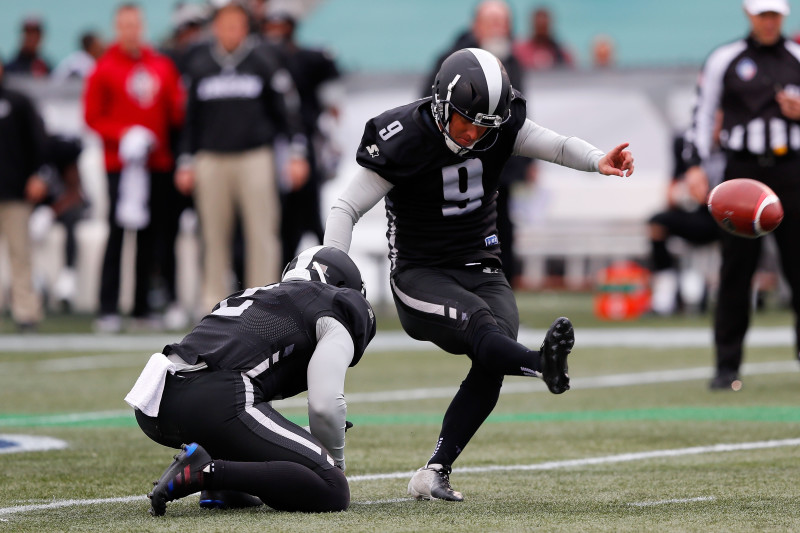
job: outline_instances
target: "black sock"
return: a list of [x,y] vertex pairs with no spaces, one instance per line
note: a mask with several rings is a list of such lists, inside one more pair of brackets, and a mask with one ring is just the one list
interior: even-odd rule
[[480,365],[474,363],[447,410],[445,414],[441,430],[435,451],[428,462],[432,464],[452,465],[472,437],[494,408],[498,400],[503,379],[502,375],[495,375]]
[[480,327],[475,335],[473,345],[473,358],[480,364],[496,373],[504,375],[527,376],[531,375],[531,371],[541,372],[540,352],[531,350],[504,334],[499,326],[486,324]]
[[349,505],[350,493],[348,484],[343,472],[336,468],[315,471],[301,464],[287,461],[255,462],[240,462],[216,460],[213,481],[208,488],[239,491],[259,497],[265,504],[277,510],[311,512],[324,512],[345,510]]

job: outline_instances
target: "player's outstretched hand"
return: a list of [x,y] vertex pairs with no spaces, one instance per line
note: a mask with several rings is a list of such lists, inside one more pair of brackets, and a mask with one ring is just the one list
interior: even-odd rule
[[614,148],[601,158],[598,164],[598,172],[604,175],[631,176],[634,170],[633,156],[630,151],[625,150],[629,145],[629,143],[623,143]]

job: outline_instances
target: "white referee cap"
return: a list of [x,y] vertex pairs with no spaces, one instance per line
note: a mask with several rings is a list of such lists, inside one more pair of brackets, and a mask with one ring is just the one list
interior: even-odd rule
[[743,6],[746,12],[752,15],[758,15],[767,12],[775,12],[785,16],[790,13],[790,8],[788,0],[743,0]]

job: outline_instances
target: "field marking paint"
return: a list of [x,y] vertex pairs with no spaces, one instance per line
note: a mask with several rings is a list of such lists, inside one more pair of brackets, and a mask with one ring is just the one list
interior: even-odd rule
[[72,423],[99,421],[105,420],[111,418],[118,418],[122,416],[134,418],[133,409],[126,409],[124,410],[119,410],[95,412],[69,413],[51,415],[15,417],[4,419],[0,419],[0,427],[18,427],[20,422],[35,420],[38,425],[46,426],[49,425],[60,425]]
[[45,436],[9,434],[0,434],[0,454],[5,454],[35,451],[43,451],[63,449],[69,445],[63,440]]
[[[588,377],[571,379],[572,390],[593,389],[654,384],[709,379],[713,376],[713,370],[710,366],[671,370],[662,370]],[[400,401],[453,398],[459,387],[438,387],[387,391],[367,393],[350,393],[346,395],[347,403],[380,403]],[[783,362],[747,363],[742,365],[742,376],[796,372],[799,368],[797,361],[781,361]],[[543,392],[548,390],[541,380],[532,379],[511,383],[504,383],[500,394],[511,394]],[[291,398],[272,402],[275,408],[304,407],[308,404],[306,398]]]
[[[16,353],[39,352],[76,352],[105,351],[110,353],[123,352],[142,352],[149,354],[179,340],[182,333],[150,335],[128,334],[116,335],[78,334],[41,334],[33,336],[22,334],[3,335],[2,352]],[[581,348],[606,347],[713,347],[713,333],[710,327],[632,328],[577,328],[576,341]],[[432,343],[413,340],[404,331],[380,331],[368,346],[368,352],[402,351],[424,351],[437,349]],[[788,325],[768,327],[750,327],[746,337],[746,345],[763,347],[792,346],[795,342],[793,328]],[[520,343],[538,346],[546,333],[545,329],[520,328],[519,339]]]
[[35,504],[0,508],[0,515],[7,515],[35,511],[53,509],[76,506],[85,506],[98,504],[117,503],[127,503],[147,499],[147,495],[137,495],[133,496],[78,500],[77,499],[63,500],[56,500],[52,502],[44,504]]
[[[59,358],[37,361],[37,370],[41,372],[67,372],[109,368],[141,368],[150,354],[177,340],[179,335],[116,335],[76,334],[46,334],[34,335],[4,335],[0,353],[57,352],[81,352],[102,351],[109,352],[104,354]],[[575,334],[580,348],[590,348],[619,346],[628,348],[645,347],[655,348],[708,347],[714,346],[711,328],[591,328],[581,329]],[[376,353],[400,350],[412,352],[438,350],[432,343],[413,340],[402,331],[378,332],[368,348],[368,353]],[[753,327],[748,332],[745,345],[755,347],[781,347],[794,345],[794,333],[790,326],[774,327]],[[521,328],[518,341],[527,345],[538,345],[546,330]],[[13,367],[28,364],[24,361],[0,363],[0,371],[7,366]],[[126,354],[139,353],[139,357]]]
[[351,505],[374,505],[378,504],[399,503],[409,501],[415,501],[415,498],[395,498],[391,499],[380,500],[370,501],[355,501],[351,502]]
[[[707,379],[712,376],[713,371],[709,366],[683,369],[651,371],[634,373],[577,378],[571,380],[573,390],[633,386]],[[457,390],[455,386],[434,388],[405,389],[367,393],[351,393],[346,395],[347,403],[384,403],[400,401],[452,398]],[[94,412],[72,413],[24,417],[0,418],[0,427],[18,427],[21,422],[34,420],[40,425],[53,425],[97,421],[113,418],[134,416],[130,409]],[[743,376],[797,372],[799,367],[795,361],[747,363],[742,366]],[[538,380],[526,380],[524,381],[504,384],[501,394],[539,393],[547,390],[543,383]],[[278,409],[307,407],[307,398],[301,397],[275,401],[272,406]]]
[[[663,458],[670,458],[709,453],[719,453],[794,446],[800,446],[800,438],[793,439],[773,440],[746,443],[724,444],[633,453],[629,453],[599,457],[547,462],[527,465],[495,465],[489,466],[456,468],[453,472],[459,474],[489,473],[507,471],[541,471],[575,467],[590,466]],[[26,512],[76,506],[110,503],[125,503],[147,499],[143,494],[123,497],[81,500],[59,500],[48,503],[0,508],[0,516]],[[347,480],[351,483],[357,482],[409,478],[415,471],[398,472],[350,476]],[[364,504],[389,503],[396,501],[405,501],[405,498],[363,502]]]
[[[548,462],[529,465],[496,465],[480,467],[465,467],[453,469],[453,473],[463,474],[508,471],[536,471],[585,466],[608,464],[660,458],[668,458],[709,453],[718,453],[793,446],[800,446],[800,437],[795,439],[773,440],[756,442],[732,444],[722,444],[667,450],[657,450],[645,452],[631,453],[600,457]],[[351,482],[403,478],[413,475],[414,471],[406,471],[382,474],[370,474],[358,476],[352,476],[347,479]]]
[[676,499],[670,499],[654,501],[644,502],[630,502],[626,505],[632,506],[639,507],[645,507],[663,505],[667,504],[686,503],[712,501],[716,499],[715,497],[711,496],[707,496],[703,497],[686,498]]
[[142,352],[134,356],[127,354],[106,354],[53,359],[38,362],[37,366],[39,371],[44,372],[67,372],[100,369],[111,368],[129,368],[144,367],[151,354]]

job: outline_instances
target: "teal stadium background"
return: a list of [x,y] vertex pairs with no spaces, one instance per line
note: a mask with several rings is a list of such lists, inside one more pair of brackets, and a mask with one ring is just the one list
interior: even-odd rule
[[[528,34],[528,13],[537,6],[546,6],[553,12],[556,36],[568,45],[580,66],[587,67],[592,39],[599,34],[609,34],[616,42],[618,67],[699,65],[715,45],[743,36],[747,27],[740,0],[563,0],[544,2],[525,0],[508,0],[515,16],[515,37],[521,37]],[[326,47],[335,52],[342,67],[348,71],[361,71],[378,73],[419,72],[429,68],[433,61],[470,22],[476,0],[322,0],[301,27],[300,40],[306,44]],[[107,40],[112,34],[111,22],[113,11],[118,2],[107,0],[0,0],[0,57],[7,61],[18,48],[20,23],[26,15],[39,14],[47,25],[43,52],[54,65],[76,48],[80,32],[96,28]],[[170,32],[170,14],[175,2],[168,0],[139,0],[146,14],[149,40],[159,42]],[[793,13],[787,17],[784,28],[788,36],[800,32],[800,6],[795,2]]]

